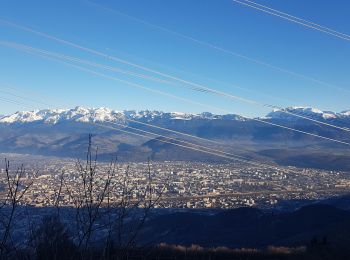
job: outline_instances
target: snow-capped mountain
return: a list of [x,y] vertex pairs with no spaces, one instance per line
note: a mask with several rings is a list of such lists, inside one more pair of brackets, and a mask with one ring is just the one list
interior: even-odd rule
[[[176,112],[146,111],[119,111],[106,108],[91,108],[77,107],[72,109],[49,109],[19,112],[0,118],[0,153],[23,153],[77,158],[85,155],[86,147],[89,133],[94,136],[94,142],[100,149],[101,157],[108,160],[117,153],[119,160],[131,161],[144,160],[149,157],[158,160],[219,160],[207,154],[197,153],[190,150],[161,141],[164,136],[191,141],[190,135],[213,140],[221,143],[231,149],[238,147],[261,150],[260,156],[282,160],[286,156],[290,156],[290,150],[297,149],[294,162],[300,162],[300,147],[312,147],[316,144],[320,152],[320,146],[330,149],[336,149],[341,146],[316,137],[276,127],[276,123],[297,129],[306,129],[305,131],[345,142],[350,142],[348,132],[309,121],[291,115],[296,114],[325,121],[344,128],[350,128],[350,111],[344,111],[339,113],[327,112],[312,108],[296,107],[272,111],[267,117],[256,120],[250,120],[233,114],[225,115],[217,115],[210,113],[193,114]],[[321,168],[333,164],[325,159],[333,160],[327,152],[327,156],[321,155],[323,165],[317,165]],[[123,125],[105,127],[110,121]],[[309,162],[305,160],[303,166],[316,161],[312,157]],[[147,124],[140,124],[133,120],[150,124],[158,127],[151,127]],[[289,152],[280,152],[281,147]],[[268,121],[267,124],[262,124],[261,120]],[[248,152],[248,156],[257,156],[256,154],[252,155]],[[186,137],[177,133],[185,133]],[[310,155],[314,156],[313,150]],[[168,128],[171,132],[164,130]]]
[[347,118],[345,117],[350,118],[350,110],[345,110],[347,111],[343,111],[339,113],[338,114],[339,117],[344,118],[344,117]]
[[[99,108],[86,108],[79,106],[72,109],[48,109],[29,111],[25,111],[17,112],[11,115],[0,117],[0,123],[8,124],[41,122],[47,124],[56,124],[62,122],[98,123],[109,122],[125,122],[129,119],[138,120],[146,122],[173,120],[192,120],[196,119],[219,120],[250,121],[236,114],[216,115],[208,112],[204,112],[200,114],[194,114],[178,112],[168,112],[145,110],[141,111],[129,110],[119,111],[103,107]],[[338,120],[350,119],[350,110],[337,113],[329,111],[323,111],[316,108],[304,107],[289,107],[284,109],[276,109],[269,113],[265,118],[267,120],[282,120],[295,121],[302,120],[302,117],[306,117],[318,120]],[[295,115],[299,115],[301,117],[296,117]]]
[[49,109],[29,111],[17,112],[11,115],[4,117],[0,119],[0,123],[6,123],[10,124],[17,123],[23,123],[42,122],[48,124],[55,124],[64,121],[87,122],[97,122],[110,121],[114,122],[118,121],[122,121],[124,116],[122,113],[106,108],[90,109],[82,107],[77,107],[73,109]]
[[17,112],[11,115],[5,116],[0,119],[0,123],[8,124],[41,122],[47,124],[56,124],[62,122],[71,122],[90,123],[101,122],[99,123],[108,122],[124,122],[128,119],[132,119],[144,121],[169,120],[215,119],[245,120],[244,118],[236,115],[216,115],[206,112],[199,114],[193,114],[177,112],[172,112],[168,113],[159,111],[149,111],[151,110],[137,111],[133,110],[127,111],[118,111],[103,107],[99,108],[86,108],[79,106],[72,109],[49,109]]
[[[284,120],[295,121],[300,120],[303,118],[302,117],[306,117],[319,120],[330,120],[350,118],[350,110],[338,113],[337,113],[330,111],[323,111],[316,108],[306,107],[286,107],[288,108],[280,109],[276,109],[274,110],[266,116],[267,119],[271,119]],[[300,117],[295,116],[295,115],[299,115]]]

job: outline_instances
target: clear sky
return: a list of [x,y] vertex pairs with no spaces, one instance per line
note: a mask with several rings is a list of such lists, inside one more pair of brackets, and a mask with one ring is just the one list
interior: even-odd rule
[[[93,0],[98,6],[84,0],[32,1],[2,0],[0,4],[0,18],[19,24],[134,63],[222,91],[261,102],[282,106],[301,105],[339,112],[350,108],[350,42],[304,27],[235,3],[230,0],[107,0],[103,1]],[[84,65],[91,70],[205,104],[212,108],[184,102],[134,87],[87,72],[47,58],[0,45],[0,114],[6,114],[21,110],[50,107],[73,107],[79,105],[94,107],[104,106],[116,109],[154,109],[167,111],[224,113],[219,108],[234,113],[251,116],[262,116],[269,111],[261,107],[189,90],[180,85],[169,85]],[[340,0],[282,0],[255,0],[260,3],[331,28],[350,35],[350,1]],[[109,66],[155,77],[159,76],[64,45],[0,22],[0,41],[15,42]],[[150,24],[154,24],[231,51],[326,82],[336,87],[327,86],[248,61],[200,44]]]

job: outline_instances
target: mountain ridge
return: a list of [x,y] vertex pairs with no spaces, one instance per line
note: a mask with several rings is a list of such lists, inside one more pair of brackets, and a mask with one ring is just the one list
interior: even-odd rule
[[[77,107],[69,109],[46,109],[27,111],[19,111],[10,115],[0,117],[0,123],[10,124],[19,123],[25,123],[42,122],[46,124],[56,124],[63,121],[71,121],[84,123],[107,122],[124,122],[129,119],[134,120],[148,121],[149,122],[161,119],[176,120],[188,120],[197,119],[216,120],[214,119],[244,121],[250,119],[234,114],[229,114],[219,115],[208,112],[197,114],[177,112],[166,112],[154,110],[142,110],[138,111],[134,110],[114,110],[106,107],[94,108],[86,108],[78,105]],[[289,107],[282,109],[275,109],[264,117],[261,119],[268,120],[284,120],[291,121],[306,120],[294,115],[297,115],[314,119],[323,120],[350,119],[350,110],[344,111],[337,113],[330,111],[323,111],[316,108],[306,107]]]
[[215,115],[208,112],[204,112],[200,114],[196,114],[177,112],[165,112],[154,110],[143,110],[139,111],[133,110],[125,110],[119,111],[104,107],[96,108],[87,108],[80,106],[78,106],[72,109],[47,109],[28,111],[19,111],[10,115],[4,116],[0,119],[0,123],[5,123],[9,124],[18,123],[24,123],[43,122],[47,124],[55,124],[64,121],[72,121],[84,123],[93,122],[117,122],[124,121],[128,119],[148,121],[152,121],[156,119],[176,119],[180,120],[203,119],[217,119],[228,118],[238,120],[244,120],[244,118],[234,114],[224,115]]
[[[184,139],[193,142],[199,141],[188,137],[191,135],[215,141],[210,144],[215,149],[234,151],[243,156],[250,158],[258,158],[284,165],[316,168],[336,170],[350,170],[348,147],[339,144],[320,139],[314,136],[304,134],[275,126],[277,124],[350,143],[348,132],[316,123],[302,118],[279,117],[281,111],[274,111],[275,115],[257,120],[245,119],[236,115],[215,115],[211,113],[189,114],[176,112],[146,111],[119,111],[106,108],[90,108],[77,107],[72,109],[51,109],[22,112],[18,112],[0,119],[0,152],[68,157],[80,157],[86,148],[88,134],[94,135],[94,143],[100,147],[101,158],[110,159],[111,155],[118,154],[118,158],[123,161],[141,161],[148,157],[161,161],[167,160],[208,161],[218,162],[222,159],[202,153],[161,142],[159,138],[164,135],[180,140]],[[287,108],[294,113],[305,111],[314,116],[319,116],[320,120],[345,128],[350,128],[350,112],[342,112],[337,118],[324,116],[318,109]],[[186,137],[180,136],[177,132],[185,133]],[[116,126],[110,127],[114,121]],[[165,128],[173,132],[165,132]],[[153,133],[147,135],[145,131]],[[268,123],[263,125],[262,120]],[[204,142],[205,147],[210,145]]]
[[331,111],[323,111],[319,109],[310,107],[294,106],[296,107],[289,107],[282,109],[275,109],[266,116],[266,118],[271,119],[297,120],[301,119],[294,115],[297,115],[307,117],[309,117],[313,119],[326,120],[332,120],[339,119],[350,118],[350,110],[346,110],[338,113]]

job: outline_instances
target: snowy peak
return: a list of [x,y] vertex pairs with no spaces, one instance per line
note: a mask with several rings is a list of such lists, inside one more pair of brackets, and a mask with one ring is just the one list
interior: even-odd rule
[[280,109],[276,109],[267,115],[267,118],[270,119],[286,120],[293,121],[302,120],[304,116],[305,117],[320,120],[329,120],[347,117],[350,117],[350,111],[346,112],[336,113],[329,111],[323,111],[316,108],[306,107],[287,107],[289,108]]
[[121,122],[125,123],[128,119],[149,122],[163,120],[184,120],[203,119],[212,120],[216,119],[235,120],[244,121],[244,118],[236,115],[215,115],[208,112],[205,112],[201,114],[193,114],[178,112],[172,112],[168,113],[160,111],[152,111],[148,110],[140,111],[131,110],[127,111],[118,111],[103,107],[99,108],[86,108],[79,106],[72,109],[49,109],[29,111],[17,112],[11,115],[0,118],[0,123],[7,124],[19,124],[39,122],[47,124],[55,124],[68,121],[85,123],[106,122]]
[[[140,111],[131,110],[119,111],[103,107],[99,108],[87,108],[79,106],[72,109],[48,109],[17,112],[11,115],[0,117],[0,124],[21,124],[38,122],[48,124],[54,124],[66,122],[95,123],[111,122],[120,123],[125,123],[129,120],[136,120],[144,122],[155,122],[175,120],[181,120],[185,121],[196,120],[222,120],[247,121],[248,119],[238,115],[233,114],[221,115],[217,115],[207,112],[199,114],[194,114],[178,112],[167,112],[146,110]],[[293,122],[301,120],[305,117],[323,121],[340,119],[341,120],[346,120],[350,119],[350,110],[337,113],[326,111],[322,111],[316,108],[304,107],[290,107],[282,109],[276,109],[270,113],[265,118],[265,120],[285,120]]]
[[98,109],[79,107],[71,109],[49,109],[29,111],[17,112],[11,115],[4,117],[0,119],[0,123],[5,123],[9,124],[18,123],[25,123],[42,122],[48,124],[54,124],[65,121],[84,122],[82,123],[95,122],[113,121],[112,122],[124,121],[124,117],[123,113],[113,110],[106,108],[98,108]]
[[152,111],[148,110],[138,111],[133,110],[129,111],[125,111],[123,112],[127,119],[132,119],[146,121],[151,122],[149,121],[164,120],[184,120],[203,119],[212,120],[216,119],[235,120],[243,121],[246,119],[245,118],[238,115],[231,114],[225,115],[216,115],[209,112],[204,112],[200,114],[194,114],[179,112],[172,112]]
[[340,117],[349,117],[350,119],[350,110],[346,110],[348,111],[343,111],[338,114]]

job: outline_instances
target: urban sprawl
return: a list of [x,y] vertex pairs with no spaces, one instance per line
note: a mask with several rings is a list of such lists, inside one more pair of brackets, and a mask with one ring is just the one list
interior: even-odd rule
[[[129,189],[131,198],[136,200],[144,194],[145,187],[149,184],[151,176],[151,184],[154,194],[161,194],[154,207],[163,208],[232,208],[244,206],[275,207],[280,201],[295,200],[316,200],[330,197],[345,194],[350,186],[350,176],[344,172],[276,166],[253,166],[242,163],[216,164],[196,162],[173,161],[157,162],[152,161],[149,166],[147,162],[141,163],[116,163],[114,173],[111,178],[115,183],[115,190],[110,194],[109,201],[118,202],[123,188],[118,188],[118,183],[127,176]],[[38,207],[53,206],[57,195],[57,189],[61,184],[60,206],[74,206],[72,195],[77,194],[81,183],[81,176],[78,169],[76,160],[45,157],[18,156],[10,155],[10,160],[23,162],[26,170],[22,180],[24,187],[26,183],[33,183],[25,194],[21,203]],[[111,168],[109,163],[98,162],[94,183],[94,187],[103,186]],[[5,168],[1,166],[0,183],[0,196],[5,199],[7,192],[7,180]],[[10,174],[15,174],[18,166],[10,164]],[[64,185],[62,185],[62,175]]]

